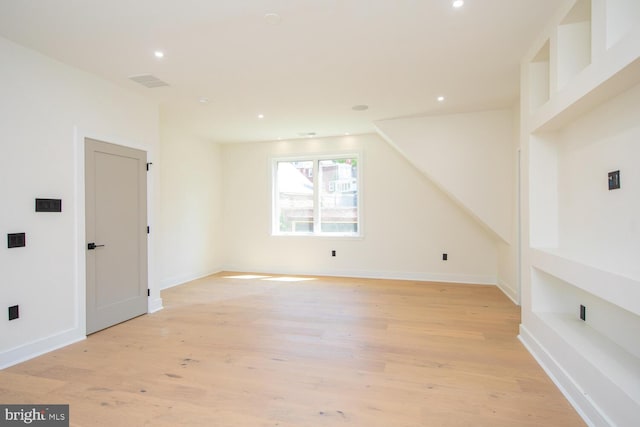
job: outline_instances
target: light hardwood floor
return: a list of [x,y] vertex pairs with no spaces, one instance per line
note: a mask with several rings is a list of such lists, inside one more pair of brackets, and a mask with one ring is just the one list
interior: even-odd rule
[[267,427],[361,426],[366,427],[469,426],[577,426],[585,424],[517,339],[520,310],[495,287],[402,281],[328,278],[300,281],[281,281],[229,278],[234,273],[222,273],[162,292],[165,309],[152,315],[145,315],[90,336],[85,340],[0,372],[0,403],[69,403],[71,426],[174,426]]

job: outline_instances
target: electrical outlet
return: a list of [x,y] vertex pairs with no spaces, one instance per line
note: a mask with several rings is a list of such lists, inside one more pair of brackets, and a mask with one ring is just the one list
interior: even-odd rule
[[584,321],[586,321],[586,307],[584,305],[580,305],[580,319]]
[[447,261],[448,259],[448,255],[447,253],[443,253],[442,255],[442,259],[443,261]]
[[26,245],[26,234],[24,233],[11,233],[7,235],[7,244],[8,248],[12,248],[25,247]]
[[621,189],[620,188],[620,172],[618,169],[617,171],[613,171],[608,173],[608,186],[609,190]]
[[331,252],[331,256],[334,257],[336,257],[336,250],[332,250]]
[[14,320],[19,318],[19,306],[17,305],[12,306],[8,307],[8,319],[9,321]]

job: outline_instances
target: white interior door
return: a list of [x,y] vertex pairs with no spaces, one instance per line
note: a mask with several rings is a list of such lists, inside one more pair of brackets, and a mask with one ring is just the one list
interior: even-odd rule
[[92,333],[143,314],[147,313],[147,223],[146,200],[146,152],[113,144],[98,141],[86,138],[85,143],[86,233],[87,307],[87,334]]

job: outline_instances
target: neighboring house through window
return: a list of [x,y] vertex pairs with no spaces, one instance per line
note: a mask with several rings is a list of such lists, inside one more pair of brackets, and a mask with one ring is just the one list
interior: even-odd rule
[[360,227],[359,190],[359,156],[352,154],[348,155],[275,159],[273,163],[273,219],[272,232],[276,235],[288,235],[359,236],[361,231]]

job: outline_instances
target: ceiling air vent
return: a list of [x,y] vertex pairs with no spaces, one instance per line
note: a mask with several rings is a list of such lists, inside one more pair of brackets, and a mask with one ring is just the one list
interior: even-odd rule
[[163,81],[152,75],[148,74],[144,74],[140,75],[130,76],[129,79],[142,85],[148,88],[154,88],[158,87],[169,86],[169,84]]

